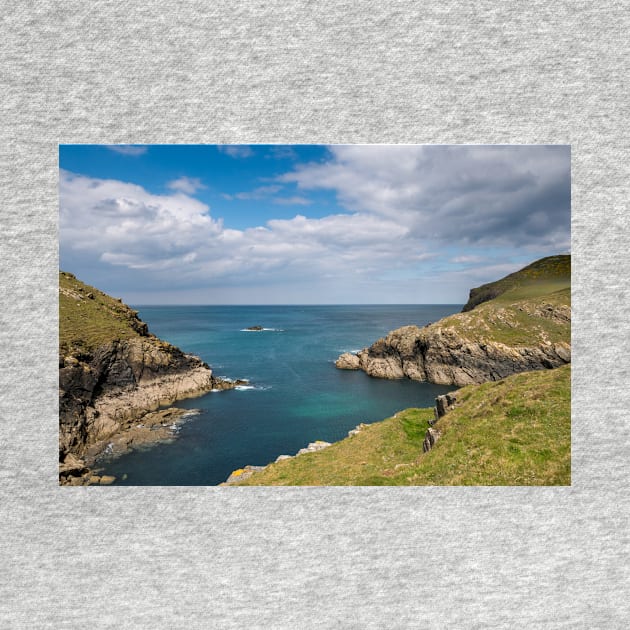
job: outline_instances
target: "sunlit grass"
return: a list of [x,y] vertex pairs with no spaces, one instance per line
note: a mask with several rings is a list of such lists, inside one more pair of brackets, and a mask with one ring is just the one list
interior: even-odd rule
[[570,485],[571,479],[570,365],[556,369],[518,374],[500,381],[464,387],[458,394],[459,405],[440,420],[436,426],[443,435],[430,452],[422,453],[422,441],[433,415],[433,409],[409,409],[383,421],[367,426],[358,434],[333,445],[324,450],[275,463],[238,485]]

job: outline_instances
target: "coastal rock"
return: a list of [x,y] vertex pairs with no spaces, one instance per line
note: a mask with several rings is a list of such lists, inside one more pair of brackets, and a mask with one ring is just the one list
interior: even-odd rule
[[93,464],[98,457],[104,453],[109,457],[117,457],[132,449],[160,442],[170,441],[175,438],[182,422],[187,418],[198,413],[198,410],[189,410],[177,408],[169,408],[147,413],[127,423],[121,424],[116,433],[104,439],[92,443],[86,448],[84,456],[88,463]]
[[60,483],[65,483],[74,478],[89,483],[89,468],[97,456],[106,448],[123,451],[131,445],[143,444],[173,437],[173,427],[181,420],[184,410],[156,410],[175,401],[216,390],[230,389],[248,383],[242,380],[230,381],[215,377],[207,363],[150,334],[147,325],[139,319],[138,312],[95,288],[81,283],[71,274],[60,271],[59,415],[59,463]]
[[423,452],[427,452],[430,451],[441,436],[441,432],[434,428],[428,428],[425,434],[425,437],[423,443]]
[[[357,365],[369,375],[377,378],[396,379],[407,377],[414,380],[460,386],[498,380],[518,372],[558,367],[571,361],[571,344],[562,341],[551,343],[542,338],[532,340],[532,345],[522,346],[511,346],[496,341],[470,340],[454,327],[442,325],[438,322],[427,327],[407,326],[394,330],[368,348],[362,350],[351,359],[344,354],[337,360],[344,365]],[[561,308],[553,317],[560,318],[567,317],[567,309]],[[549,311],[545,309],[546,316],[551,317]],[[469,314],[460,314],[459,317],[465,317]]]
[[199,359],[155,338],[140,338],[122,341],[118,340],[99,348],[90,356],[85,356],[78,360],[72,357],[63,360],[64,367],[59,370],[60,438],[60,454],[73,453],[80,456],[89,445],[104,439],[119,431],[128,423],[150,411],[183,398],[195,396],[215,388],[234,387],[214,378],[209,367]]
[[351,437],[358,434],[368,425],[364,423],[361,423],[358,425],[353,429],[348,432],[348,437]]
[[436,402],[434,409],[435,418],[433,422],[434,424],[436,422],[456,405],[456,396],[454,392],[453,392],[438,396],[435,400]]
[[59,473],[61,482],[69,483],[70,478],[79,478],[88,473],[88,469],[84,460],[77,457],[71,453],[67,453],[63,461],[59,466]]
[[[264,470],[267,466],[256,466],[248,465],[243,468],[237,469],[231,473],[227,480],[219,485],[234,485],[250,477],[256,472]],[[316,440],[315,442],[309,443],[307,447],[300,449],[295,456],[283,455],[278,456],[274,463],[280,462],[289,459],[308,453],[316,452],[331,446],[331,443],[320,440]]]
[[354,354],[346,352],[344,353],[336,360],[335,365],[338,369],[351,370],[359,370],[361,367],[360,360],[358,356]]
[[336,366],[342,369],[360,369],[373,377],[389,379],[407,378],[440,384],[460,386],[498,380],[519,372],[556,368],[571,362],[571,324],[570,255],[560,255],[543,258],[497,281],[471,290],[470,299],[461,312],[422,327],[411,325],[398,328],[354,355],[345,353],[337,359]]
[[231,473],[229,477],[223,485],[230,485],[244,480],[249,478],[256,472],[264,470],[266,466],[256,466],[248,465],[243,468],[235,470]]
[[324,449],[331,445],[331,443],[319,440],[308,444],[308,446],[299,450],[297,455],[314,452]]

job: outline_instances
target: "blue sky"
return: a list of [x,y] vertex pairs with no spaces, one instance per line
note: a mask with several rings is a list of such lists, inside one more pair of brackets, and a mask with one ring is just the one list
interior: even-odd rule
[[496,279],[542,256],[570,252],[570,150],[569,146],[311,145],[61,145],[59,149],[60,172],[60,268],[132,304],[464,303],[471,287]]

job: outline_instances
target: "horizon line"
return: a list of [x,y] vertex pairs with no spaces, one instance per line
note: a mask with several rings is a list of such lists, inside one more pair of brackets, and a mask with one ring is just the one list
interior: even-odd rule
[[228,307],[243,306],[250,307],[254,306],[258,307],[263,306],[457,306],[461,304],[465,304],[465,302],[447,303],[439,302],[425,303],[295,303],[251,304],[215,303],[139,303],[131,301],[127,304],[134,306],[193,306],[224,306]]

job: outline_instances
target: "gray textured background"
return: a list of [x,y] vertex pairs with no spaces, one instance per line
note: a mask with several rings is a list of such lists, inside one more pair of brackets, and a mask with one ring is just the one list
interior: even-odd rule
[[[628,628],[628,448],[628,300],[628,55],[629,7],[627,2],[532,2],[522,9],[511,3],[480,2],[471,7],[413,2],[164,2],[159,3],[75,2],[3,3],[1,35],[1,288],[0,617],[0,628],[513,628]],[[70,142],[211,143],[230,142],[571,143],[573,168],[573,285],[574,289],[573,484],[571,488],[318,488],[58,488],[57,483],[57,144]]]

